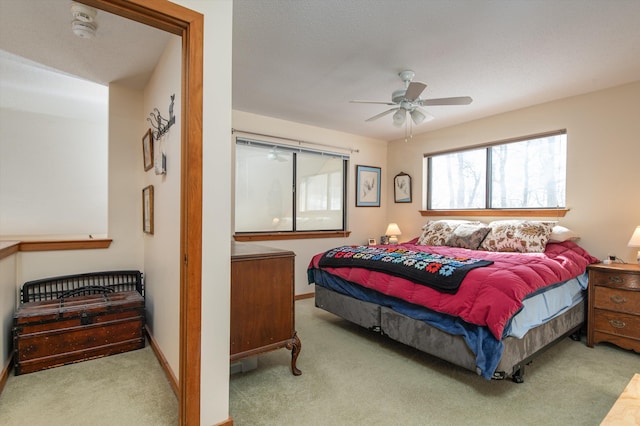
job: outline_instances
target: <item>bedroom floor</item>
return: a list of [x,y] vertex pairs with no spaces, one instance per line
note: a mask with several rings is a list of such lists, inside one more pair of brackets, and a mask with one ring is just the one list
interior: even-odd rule
[[290,352],[284,349],[259,356],[257,370],[232,375],[230,383],[230,413],[236,425],[281,425],[285,424],[322,425],[444,425],[456,424],[493,425],[499,424],[522,425],[554,424],[559,425],[598,425],[608,412],[633,375],[640,372],[640,355],[604,343],[592,348],[566,338],[539,356],[526,370],[523,385],[508,381],[487,381],[471,372],[449,364],[351,324],[315,307],[313,299],[296,301],[296,328],[303,345],[296,365],[304,372],[296,378],[290,372]]

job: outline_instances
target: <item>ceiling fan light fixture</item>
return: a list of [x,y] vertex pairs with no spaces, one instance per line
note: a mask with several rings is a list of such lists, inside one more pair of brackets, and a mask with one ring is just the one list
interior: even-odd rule
[[422,123],[425,120],[426,116],[421,111],[416,108],[410,113],[412,119],[415,124],[418,125]]
[[393,118],[393,122],[394,126],[399,127],[400,127],[404,124],[406,117],[405,110],[401,108],[394,113]]

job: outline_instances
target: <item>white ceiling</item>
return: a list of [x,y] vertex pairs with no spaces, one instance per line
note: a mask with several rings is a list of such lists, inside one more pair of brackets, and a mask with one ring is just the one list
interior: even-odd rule
[[[416,71],[416,79],[428,85],[422,97],[471,96],[475,101],[469,106],[441,106],[424,108],[436,118],[413,129],[418,133],[540,103],[640,80],[640,0],[240,0],[234,0],[233,45],[233,109],[388,140],[402,138],[405,130],[394,128],[390,115],[370,123],[364,120],[389,108],[384,105],[352,104],[350,100],[390,101],[391,92],[403,86],[396,73],[407,68]],[[0,0],[0,48],[40,63],[97,82],[124,81],[131,85],[142,84],[157,62],[168,35],[148,27],[98,12],[98,36],[93,40],[77,39],[70,31],[69,0]]]

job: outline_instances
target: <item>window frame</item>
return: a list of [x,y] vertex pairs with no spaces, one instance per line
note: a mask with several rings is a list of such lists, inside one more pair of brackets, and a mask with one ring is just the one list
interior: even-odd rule
[[458,149],[453,149],[423,154],[423,159],[427,164],[424,165],[424,180],[425,184],[423,192],[424,204],[425,209],[419,210],[421,216],[475,216],[484,217],[488,216],[523,217],[564,217],[570,209],[566,207],[548,208],[507,208],[449,209],[430,209],[431,201],[429,197],[431,187],[431,183],[429,167],[430,157],[439,155],[469,151],[477,149],[487,149],[485,185],[486,185],[485,206],[490,205],[491,190],[491,152],[488,148],[496,146],[536,139],[567,134],[566,128],[554,131],[513,138],[487,143],[473,145]]
[[[242,242],[276,240],[322,238],[329,238],[348,237],[351,233],[347,227],[348,209],[347,205],[348,197],[348,173],[350,165],[350,154],[340,153],[335,151],[297,146],[283,143],[237,136],[235,140],[236,147],[240,144],[264,147],[266,149],[280,148],[292,153],[292,183],[293,189],[292,193],[293,201],[291,214],[293,230],[263,231],[235,231],[235,218],[233,240]],[[310,153],[340,158],[342,162],[342,168],[341,172],[343,176],[342,189],[342,209],[341,216],[342,228],[326,230],[296,230],[296,223],[298,208],[298,189],[297,184],[298,164],[297,153]],[[236,190],[236,184],[234,178],[234,199]],[[234,209],[234,218],[236,213]]]

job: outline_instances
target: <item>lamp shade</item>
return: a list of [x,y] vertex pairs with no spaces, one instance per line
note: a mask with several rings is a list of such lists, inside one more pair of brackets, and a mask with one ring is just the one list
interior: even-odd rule
[[633,233],[628,243],[629,248],[630,247],[640,247],[640,226],[638,226]]
[[410,113],[412,119],[415,124],[418,125],[422,123],[424,121],[426,117],[421,111],[416,108]]
[[389,236],[389,243],[392,244],[397,244],[398,242],[397,235],[401,235],[401,231],[396,223],[389,223],[389,224],[386,230],[385,235]]
[[406,116],[406,111],[402,108],[400,108],[394,113],[393,118],[393,122],[394,126],[399,127],[400,127],[404,124]]
[[385,234],[386,235],[390,236],[394,236],[401,235],[401,231],[396,223],[390,223],[387,228]]

